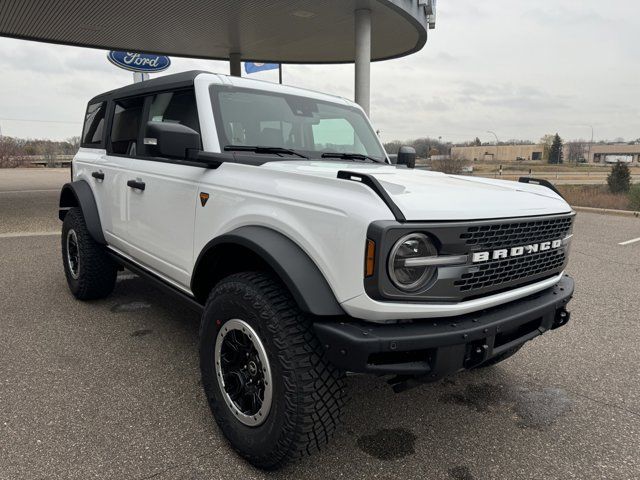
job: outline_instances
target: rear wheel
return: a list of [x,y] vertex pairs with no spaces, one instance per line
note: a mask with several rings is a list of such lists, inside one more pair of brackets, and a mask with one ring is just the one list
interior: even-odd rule
[[61,243],[64,269],[69,288],[76,298],[82,300],[87,300],[103,298],[109,295],[114,289],[117,273],[117,266],[107,253],[106,248],[93,240],[87,228],[82,212],[79,208],[73,207],[67,213],[63,223]]
[[216,421],[234,449],[255,466],[265,469],[276,469],[291,461],[322,448],[329,440],[340,423],[342,410],[346,395],[342,373],[325,360],[322,347],[313,332],[309,318],[301,312],[289,293],[276,277],[260,272],[248,272],[233,275],[221,281],[210,294],[202,317],[200,354],[203,383],[209,404]]

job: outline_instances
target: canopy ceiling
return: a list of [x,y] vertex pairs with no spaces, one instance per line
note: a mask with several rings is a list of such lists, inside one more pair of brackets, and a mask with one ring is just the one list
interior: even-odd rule
[[159,53],[176,56],[218,59],[228,59],[231,53],[240,53],[243,60],[291,63],[338,63],[354,61],[354,9],[369,8],[372,13],[372,60],[380,60],[406,55],[423,48],[427,37],[427,18],[424,7],[416,0],[209,0],[1,0],[0,5],[0,36],[104,49]]

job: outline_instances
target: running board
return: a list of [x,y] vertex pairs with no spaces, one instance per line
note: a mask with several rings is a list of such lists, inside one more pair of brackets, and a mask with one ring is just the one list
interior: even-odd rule
[[135,274],[149,281],[159,289],[183,302],[192,310],[200,314],[202,314],[204,307],[193,297],[171,285],[161,278],[153,273],[148,271],[142,267],[122,256],[110,250],[108,253],[116,263],[126,268]]

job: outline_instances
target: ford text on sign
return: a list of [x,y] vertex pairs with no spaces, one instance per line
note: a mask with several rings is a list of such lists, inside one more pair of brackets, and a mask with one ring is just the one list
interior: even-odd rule
[[169,57],[161,55],[148,54],[132,52],[110,51],[108,54],[108,59],[115,65],[126,70],[137,72],[146,72],[144,73],[159,72],[165,70],[170,66],[171,62]]

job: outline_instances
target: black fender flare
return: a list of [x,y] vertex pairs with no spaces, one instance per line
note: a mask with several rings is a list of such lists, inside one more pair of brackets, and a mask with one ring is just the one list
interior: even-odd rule
[[289,290],[300,308],[304,311],[319,316],[341,316],[345,314],[324,276],[310,257],[293,241],[284,235],[267,227],[257,226],[244,226],[218,237],[208,242],[199,255],[194,268],[191,286],[192,291],[195,291],[196,276],[201,262],[207,255],[218,247],[229,244],[236,245],[249,249],[267,263],[280,278]]
[[59,203],[59,219],[63,221],[69,209],[73,207],[79,207],[82,211],[88,231],[93,239],[98,243],[106,245],[106,241],[103,232],[97,206],[92,189],[88,183],[84,180],[78,180],[64,185],[61,191]]

